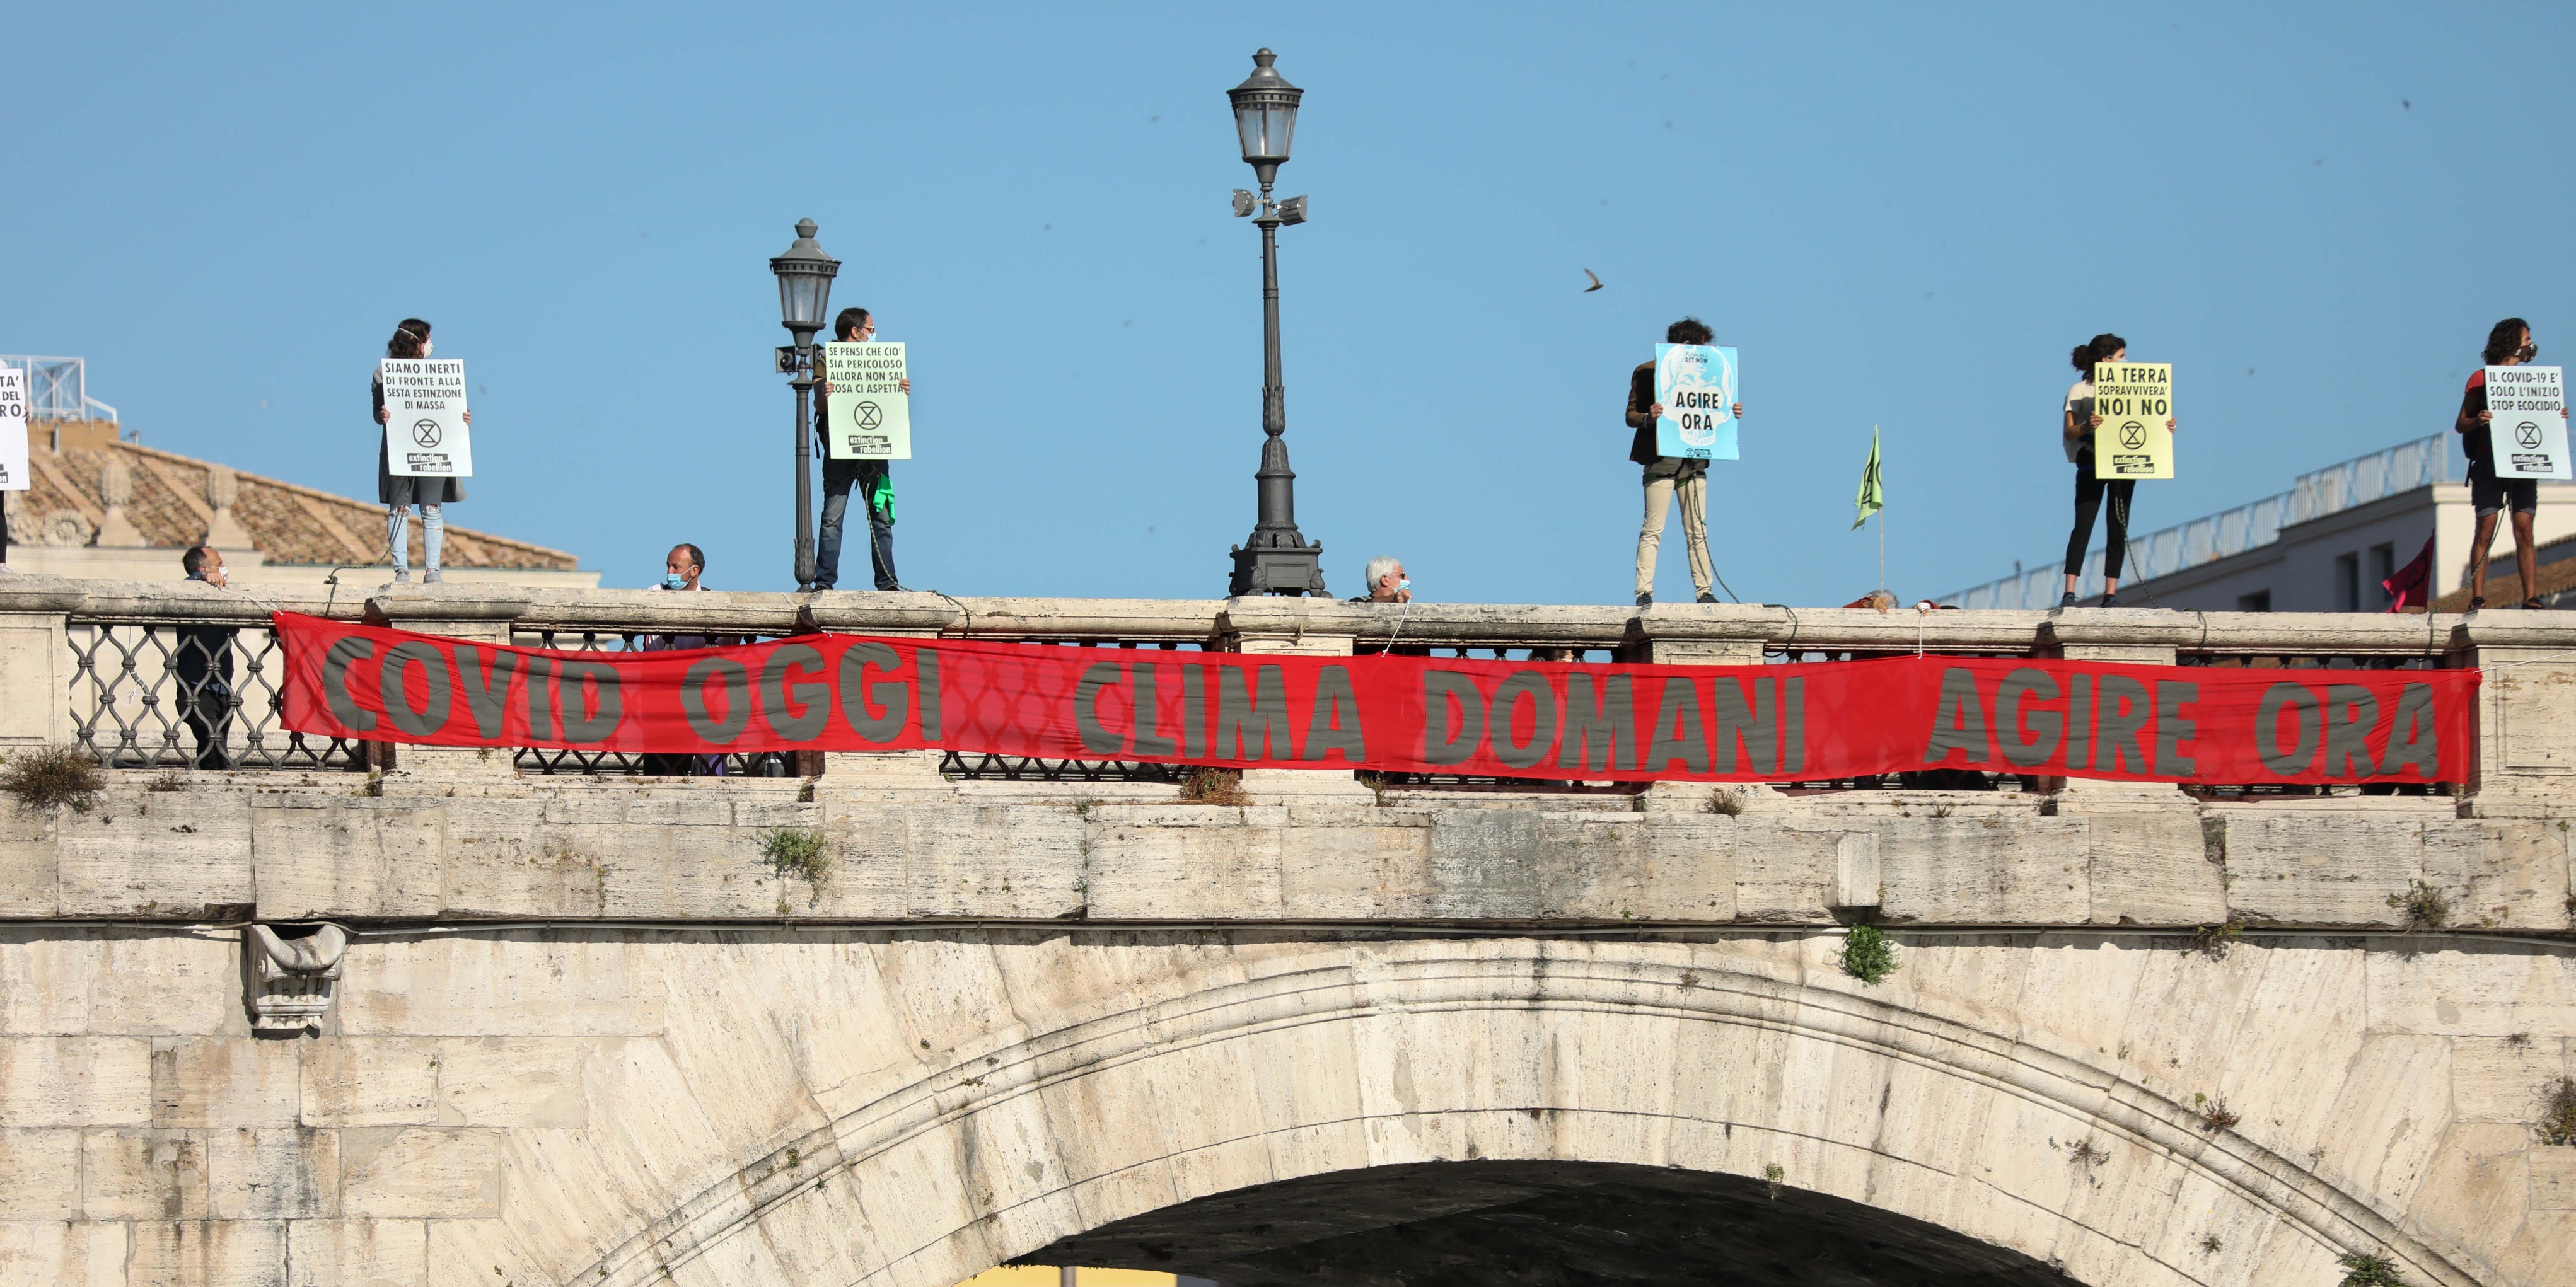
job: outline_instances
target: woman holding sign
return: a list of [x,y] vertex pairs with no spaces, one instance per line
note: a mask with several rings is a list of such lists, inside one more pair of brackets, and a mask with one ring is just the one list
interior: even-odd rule
[[[395,582],[409,582],[407,527],[413,505],[419,506],[423,528],[425,560],[424,582],[441,583],[440,561],[444,530],[442,504],[462,500],[465,494],[458,479],[401,476],[393,474],[385,435],[379,434],[379,499],[387,508],[387,538]],[[386,349],[388,359],[426,359],[431,355],[430,323],[409,317],[400,322]],[[389,421],[381,372],[371,382],[375,421],[381,426]],[[463,421],[470,426],[471,410],[464,413]]]
[[[2125,361],[2126,340],[2105,332],[2071,350],[2071,364],[2082,374],[2066,395],[2062,415],[2062,442],[2068,460],[2076,465],[2075,517],[2067,548],[2064,591],[2060,607],[2075,607],[2085,558],[2095,520],[2107,493],[2111,508],[2106,521],[2106,553],[2102,607],[2116,607],[2116,590],[2123,565],[2134,478],[2098,479],[2093,436],[2105,419],[2096,410],[2094,371],[2098,364]],[[2169,433],[2177,426],[2170,417],[2165,424]]]
[[2483,355],[2485,365],[2469,375],[2454,430],[2462,435],[2476,525],[2471,552],[2471,609],[2483,608],[2488,557],[2500,515],[2509,508],[2516,549],[2516,566],[2524,596],[2520,607],[2536,610],[2544,605],[2534,591],[2537,560],[2534,521],[2537,504],[2537,480],[2532,477],[2498,477],[2492,432],[2493,413],[2489,407],[2486,367],[2527,365],[2538,354],[2527,321],[2517,317],[2504,319],[2492,327]]

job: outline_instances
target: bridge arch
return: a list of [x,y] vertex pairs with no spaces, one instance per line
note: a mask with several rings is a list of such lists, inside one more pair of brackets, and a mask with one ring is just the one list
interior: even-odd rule
[[[2209,1130],[2185,1095],[2012,1008],[1901,988],[1866,989],[1831,970],[1829,936],[1680,943],[1497,938],[1236,941],[1084,963],[1062,954],[1060,969],[1114,972],[1160,960],[1059,1011],[989,1015],[926,1075],[862,1079],[843,1089],[827,1122],[732,1168],[591,1258],[559,1280],[610,1286],[776,1283],[943,1287],[1015,1258],[1255,1276],[1367,1247],[1372,1231],[1497,1211],[1515,1201],[1623,1193],[1632,1207],[1736,1209],[1780,1185],[1778,1240],[1844,1235],[1882,1241],[1901,1282],[2333,1283],[2343,1250],[2385,1251],[2417,1283],[2473,1284],[2460,1256],[2401,1225],[2399,1200],[2352,1191],[2232,1130]],[[513,1186],[512,1204],[544,1201],[543,1182]],[[1947,1264],[1975,1265],[1987,1278],[1944,1278]],[[543,1179],[540,1158],[511,1168]]]

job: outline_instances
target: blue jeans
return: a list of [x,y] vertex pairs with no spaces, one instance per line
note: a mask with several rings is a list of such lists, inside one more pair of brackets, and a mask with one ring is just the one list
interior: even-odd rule
[[[888,468],[885,461],[849,461],[825,459],[823,466],[824,496],[816,554],[816,585],[827,590],[836,586],[846,512],[855,490],[865,506],[865,496]],[[892,518],[869,508],[870,549],[875,588],[884,592],[899,589],[892,553]]]

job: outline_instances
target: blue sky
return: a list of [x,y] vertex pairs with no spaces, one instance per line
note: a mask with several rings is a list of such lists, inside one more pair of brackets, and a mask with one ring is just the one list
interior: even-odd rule
[[[0,210],[0,352],[74,354],[147,443],[350,495],[373,496],[366,377],[396,319],[423,315],[475,384],[477,478],[451,521],[574,550],[611,585],[645,585],[675,540],[705,545],[719,588],[787,588],[793,523],[789,391],[768,366],[781,332],[767,264],[807,216],[844,265],[832,303],[868,305],[914,355],[916,459],[896,467],[904,580],[956,594],[1216,597],[1253,518],[1260,375],[1257,236],[1225,203],[1246,185],[1224,96],[1264,44],[1308,95],[1281,193],[1311,193],[1314,221],[1282,234],[1286,382],[1300,521],[1343,596],[1373,553],[1401,555],[1425,599],[1624,604],[1639,506],[1618,402],[1667,321],[1695,312],[1742,353],[1745,457],[1712,475],[1711,527],[1720,573],[1747,600],[1841,603],[1878,583],[1876,535],[1847,529],[1871,425],[1885,433],[1888,585],[1907,598],[1959,588],[2063,547],[2071,487],[2054,428],[2071,345],[2105,328],[2176,368],[2182,477],[2140,489],[2137,524],[2150,529],[2284,488],[2296,473],[2444,428],[2490,322],[2530,316],[2548,361],[2576,356],[2567,168],[2569,23],[2541,7],[2305,7],[1380,5],[675,7],[671,6],[19,6],[9,146],[26,187]],[[1661,595],[1688,595],[1677,530],[1667,538]]]

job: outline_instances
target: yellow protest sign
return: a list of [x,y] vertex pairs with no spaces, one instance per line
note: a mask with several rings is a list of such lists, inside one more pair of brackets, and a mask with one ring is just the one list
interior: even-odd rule
[[2095,476],[2099,479],[2169,479],[2175,476],[2171,429],[2171,364],[2151,363],[2097,363],[2094,374],[2095,412],[2103,419],[2094,435]]

